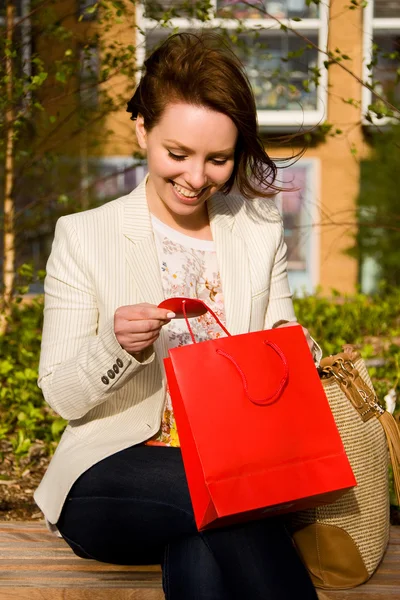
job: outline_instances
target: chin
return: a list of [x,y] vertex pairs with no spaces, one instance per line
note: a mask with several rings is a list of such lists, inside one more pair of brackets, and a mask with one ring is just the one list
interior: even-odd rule
[[197,205],[195,205],[183,204],[185,203],[179,204],[177,203],[172,206],[168,206],[169,210],[174,213],[181,216],[190,215],[194,213],[199,211],[203,206],[204,202],[201,203]]

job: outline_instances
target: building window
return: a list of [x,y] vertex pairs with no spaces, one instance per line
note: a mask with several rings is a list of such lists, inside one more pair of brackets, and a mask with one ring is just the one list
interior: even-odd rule
[[[250,53],[246,52],[246,41],[245,36],[241,36],[242,44],[238,46],[237,53],[245,65],[255,95],[257,107],[260,114],[269,111],[316,111],[318,107],[318,99],[316,87],[306,90],[303,82],[308,79],[310,69],[317,67],[318,57],[317,49],[311,48],[304,48],[304,43],[301,39],[282,35],[278,29],[270,32],[260,32],[257,39],[253,45]],[[316,46],[319,38],[311,31],[306,35]],[[282,57],[291,56],[288,60],[282,61]]]
[[318,9],[317,5],[313,3],[308,6],[305,0],[251,0],[248,2],[241,2],[237,0],[217,0],[217,16],[242,19],[259,19],[261,11],[279,19],[286,18],[316,18],[318,15]]
[[374,0],[374,17],[379,18],[400,18],[400,8],[398,0]]
[[371,105],[378,111],[378,115],[371,113],[371,118],[366,118],[365,123],[371,122],[375,124],[383,125],[388,121],[384,104],[376,94],[380,95],[397,108],[400,108],[400,79],[399,75],[400,53],[400,8],[398,0],[371,0],[364,10],[364,80],[374,84],[374,92],[363,87],[363,114],[367,116]]
[[317,225],[319,217],[319,211],[317,202],[319,185],[318,174],[318,159],[301,159],[292,166],[284,168],[280,171],[278,178],[287,190],[278,194],[276,198],[276,204],[283,217],[285,242],[288,250],[288,264],[289,280],[292,292],[298,295],[306,293],[313,293],[319,282],[319,238]]
[[[255,95],[258,111],[258,121],[261,129],[286,128],[297,130],[303,126],[315,125],[324,119],[327,97],[327,74],[323,64],[324,57],[316,48],[326,46],[327,39],[328,7],[326,3],[308,5],[307,0],[252,0],[246,3],[235,0],[211,0],[209,15],[212,19],[206,22],[207,28],[215,28],[228,34],[237,34],[237,39],[232,47],[246,67]],[[166,0],[155,2],[149,0],[142,4],[139,10],[138,21],[141,31],[138,42],[138,61],[140,65],[155,46],[174,31],[195,31],[205,26],[199,13],[199,2]],[[311,80],[319,68],[321,74],[318,87]],[[281,23],[296,30],[302,37],[281,27]],[[161,27],[158,20],[165,18],[166,27]]]
[[102,203],[119,197],[129,193],[143,180],[147,172],[147,164],[143,161],[140,165],[131,158],[119,156],[113,157],[109,156],[93,161],[92,169],[93,175],[92,190],[93,188],[93,196],[97,202]]

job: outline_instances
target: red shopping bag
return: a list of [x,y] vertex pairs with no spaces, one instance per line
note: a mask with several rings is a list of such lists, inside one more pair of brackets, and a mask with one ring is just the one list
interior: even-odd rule
[[164,362],[180,441],[185,470],[198,529],[225,525],[269,515],[303,509],[334,501],[356,483],[301,326],[262,331],[231,336],[212,311],[208,309],[228,336],[196,344],[189,322],[184,314],[194,344],[172,349]]

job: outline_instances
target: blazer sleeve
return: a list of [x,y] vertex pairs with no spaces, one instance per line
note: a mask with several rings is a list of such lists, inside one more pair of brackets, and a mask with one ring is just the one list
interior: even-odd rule
[[[277,246],[274,264],[272,269],[271,278],[269,302],[265,318],[264,329],[272,328],[275,323],[282,320],[296,323],[297,319],[294,310],[292,299],[292,294],[289,286],[287,268],[287,247],[284,241],[284,233],[282,222],[278,232]],[[318,366],[322,357],[322,350],[314,339],[311,338],[314,345],[312,351],[315,364]]]
[[[47,272],[45,282],[45,307],[38,383],[48,404],[61,416],[68,420],[80,418],[93,408],[105,401],[117,390],[154,360],[154,352],[152,348],[143,357],[143,361],[139,362],[122,348],[115,337],[112,317],[99,331],[99,313],[95,291],[87,272],[78,237],[69,217],[63,217],[58,220],[52,250],[47,265]],[[113,371],[116,377],[109,377],[108,371]]]

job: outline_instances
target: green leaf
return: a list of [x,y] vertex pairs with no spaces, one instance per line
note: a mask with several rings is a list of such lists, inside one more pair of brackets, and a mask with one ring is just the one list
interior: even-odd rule
[[42,72],[38,74],[33,76],[32,75],[31,81],[32,85],[33,85],[36,87],[40,87],[48,77],[48,73],[46,72]]
[[59,439],[60,435],[64,430],[68,422],[61,418],[57,418],[52,422],[51,427],[51,432],[54,439]]
[[55,76],[55,78],[58,82],[62,83],[66,83],[67,79],[66,74],[64,71],[58,71]]

